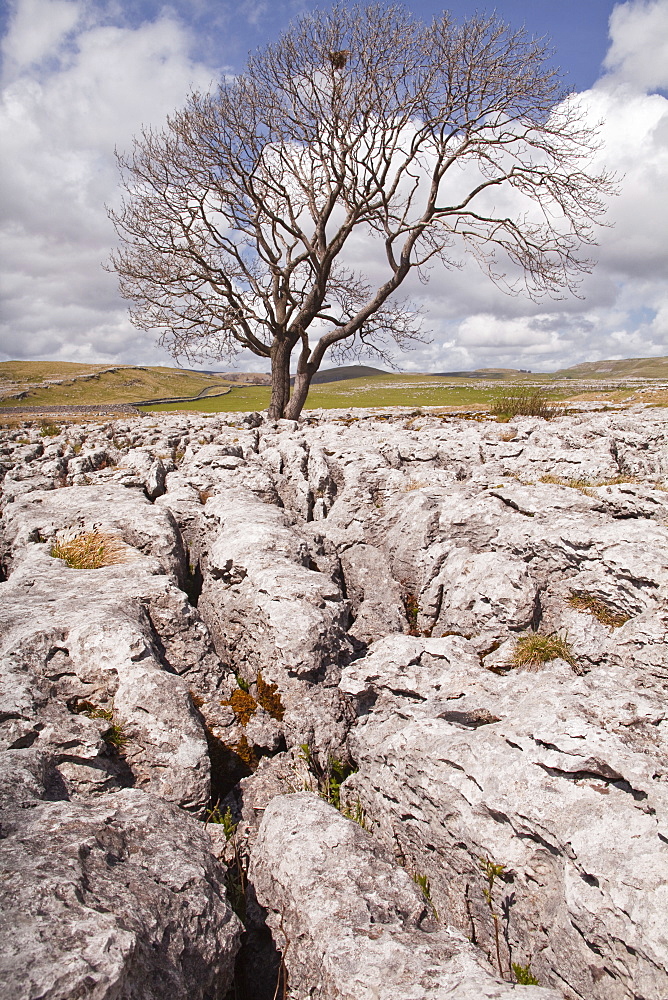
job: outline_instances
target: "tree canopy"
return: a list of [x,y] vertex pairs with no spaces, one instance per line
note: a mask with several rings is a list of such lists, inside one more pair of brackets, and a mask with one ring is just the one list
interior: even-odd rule
[[[426,281],[431,264],[455,269],[470,254],[497,285],[537,298],[573,290],[592,265],[582,251],[593,239],[613,183],[607,174],[588,171],[597,143],[596,133],[546,62],[546,45],[483,14],[456,26],[447,13],[425,25],[400,6],[338,7],[299,18],[276,43],[249,57],[246,70],[205,94],[194,91],[161,130],[144,129],[128,154],[117,155],[126,192],[121,210],[111,213],[121,241],[111,260],[137,327],[156,330],[172,356],[190,361],[228,358],[245,347],[272,363],[271,416],[299,416],[311,381],[328,350],[335,360],[373,350],[385,358],[391,341],[404,348],[423,336],[420,313],[395,294],[412,270]],[[291,358],[298,356],[293,389],[290,384]]]

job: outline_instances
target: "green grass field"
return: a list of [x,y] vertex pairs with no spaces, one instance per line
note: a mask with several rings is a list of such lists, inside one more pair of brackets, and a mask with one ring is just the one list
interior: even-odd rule
[[[486,384],[427,376],[388,375],[390,376],[353,379],[312,386],[304,409],[335,409],[353,407],[419,406],[441,407],[486,407],[500,394],[508,391],[509,383],[504,380]],[[167,404],[142,408],[148,410],[172,410],[184,408],[201,412],[229,412],[267,409],[271,393],[268,387],[238,387],[224,397],[185,404]],[[560,394],[550,392],[551,397],[558,398]]]
[[[386,407],[390,406],[486,409],[498,397],[529,386],[542,387],[552,401],[579,400],[621,402],[635,399],[662,405],[668,403],[668,389],[654,382],[651,396],[639,394],[637,385],[624,380],[636,377],[644,362],[654,373],[664,369],[668,383],[668,358],[596,363],[599,368],[609,365],[615,368],[605,379],[602,372],[592,373],[592,365],[583,365],[566,373],[524,374],[509,370],[490,380],[471,376],[446,378],[422,374],[390,374],[361,377],[312,385],[305,409],[344,409],[352,407]],[[167,367],[89,365],[51,362],[0,362],[0,388],[6,395],[0,402],[0,410],[6,414],[26,406],[101,405],[167,397],[192,397],[203,391],[209,395],[229,389],[226,395],[210,398],[143,407],[144,410],[189,410],[207,413],[264,410],[269,406],[270,388],[263,385],[238,385],[223,377]],[[48,379],[62,379],[61,384],[47,384]],[[22,400],[14,397],[21,391],[28,393]]]

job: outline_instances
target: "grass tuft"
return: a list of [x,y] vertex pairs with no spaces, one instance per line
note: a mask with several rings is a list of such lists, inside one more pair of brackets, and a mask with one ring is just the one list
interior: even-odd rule
[[40,436],[45,437],[50,437],[60,435],[60,427],[52,422],[42,420],[40,432]]
[[534,416],[546,419],[550,419],[559,416],[563,413],[563,409],[550,402],[549,397],[543,392],[538,390],[513,393],[500,397],[493,401],[490,410],[501,422],[505,422],[517,416]]
[[573,591],[568,599],[570,606],[577,610],[589,613],[604,625],[614,628],[620,627],[626,623],[631,616],[618,609],[612,607],[588,592],[582,591]]
[[67,541],[55,541],[50,551],[50,555],[55,558],[62,559],[68,567],[78,569],[95,569],[110,565],[118,564],[125,561],[125,551],[120,539],[114,536],[96,531],[86,532]]
[[517,667],[523,666],[534,669],[544,663],[560,658],[574,666],[575,659],[565,638],[556,634],[544,635],[537,633],[532,633],[518,638],[512,661],[512,666]]

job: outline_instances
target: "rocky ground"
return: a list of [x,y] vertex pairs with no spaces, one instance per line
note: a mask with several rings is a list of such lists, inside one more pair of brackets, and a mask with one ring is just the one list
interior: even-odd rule
[[668,707],[668,409],[635,408],[502,423],[397,411],[310,412],[306,420],[269,422],[259,414],[173,414],[55,427],[24,424],[2,434],[0,790],[3,1000],[187,1000],[480,1000],[665,1000],[668,995]]

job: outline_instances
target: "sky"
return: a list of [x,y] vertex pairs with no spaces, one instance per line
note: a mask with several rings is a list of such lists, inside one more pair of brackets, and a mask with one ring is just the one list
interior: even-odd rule
[[[166,115],[182,105],[190,89],[208,90],[221,76],[241,71],[248,52],[275,40],[294,16],[325,5],[317,0],[172,0],[0,0],[0,205],[1,313],[0,320],[0,360],[20,359],[174,365],[174,361],[155,342],[155,335],[132,327],[114,275],[102,269],[116,238],[104,206],[116,204],[120,193],[113,148],[127,149],[142,125],[160,126]],[[620,194],[609,202],[608,227],[599,231],[595,271],[585,278],[578,297],[535,303],[499,292],[474,264],[458,272],[433,271],[428,285],[412,288],[424,310],[431,343],[394,356],[400,370],[441,371],[496,366],[548,371],[598,359],[668,355],[668,0],[559,0],[497,0],[488,7],[509,24],[550,40],[556,65],[593,120],[603,120],[603,146],[596,163],[618,173]],[[458,21],[484,7],[484,0],[453,0],[447,7]],[[267,370],[267,363],[246,352],[238,356],[234,368],[249,371]],[[405,6],[426,20],[441,11],[439,4],[415,0]]]

